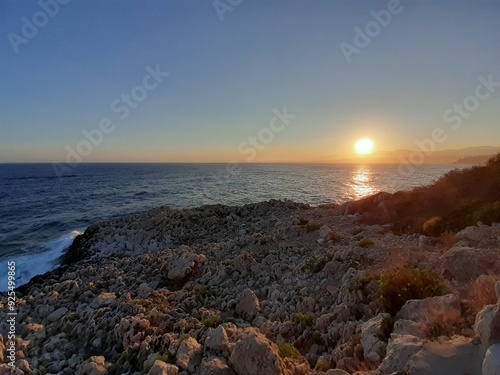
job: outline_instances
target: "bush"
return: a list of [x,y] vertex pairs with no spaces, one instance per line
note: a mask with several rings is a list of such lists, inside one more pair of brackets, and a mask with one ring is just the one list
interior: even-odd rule
[[279,353],[282,358],[287,358],[298,359],[302,358],[302,356],[298,350],[291,344],[287,343],[276,343],[277,347],[278,347]]
[[306,229],[308,233],[311,232],[318,230],[321,228],[322,224],[318,222],[310,221],[305,226]]
[[215,328],[222,324],[223,322],[222,318],[218,315],[212,315],[208,317],[203,319],[202,318],[201,324],[208,328]]
[[408,300],[417,299],[423,299],[431,297],[444,295],[447,290],[445,282],[435,273],[431,271],[414,268],[404,268],[379,274],[379,301],[383,309],[394,316]]
[[370,239],[362,239],[362,240],[358,242],[358,246],[362,247],[363,248],[367,248],[374,245],[374,241]]
[[294,323],[297,324],[301,325],[303,327],[311,327],[315,325],[316,320],[316,316],[313,314],[308,314],[298,313],[294,315]]

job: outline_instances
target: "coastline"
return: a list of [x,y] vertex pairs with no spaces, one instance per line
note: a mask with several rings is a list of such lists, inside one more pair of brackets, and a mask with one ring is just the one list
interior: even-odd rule
[[[18,359],[19,368],[28,366],[36,374],[67,372],[86,374],[93,370],[100,374],[130,373],[231,374],[323,374],[327,368],[371,374],[385,374],[430,366],[436,369],[451,366],[476,374],[492,342],[484,323],[486,313],[472,312],[466,303],[467,287],[486,279],[495,285],[489,274],[498,275],[500,268],[500,225],[469,227],[457,234],[455,242],[448,248],[438,239],[417,234],[396,236],[387,225],[365,225],[358,222],[362,215],[344,210],[335,205],[316,207],[289,201],[269,201],[236,207],[216,205],[187,209],[158,208],[92,225],[72,243],[64,265],[50,273],[36,277],[16,291],[20,337],[18,347],[25,359]],[[377,283],[373,277],[381,273],[415,268],[435,273],[447,285],[441,296],[410,302],[394,314],[384,311],[375,293]],[[445,349],[469,352],[469,361],[440,354]],[[454,319],[444,324],[422,312],[436,310]],[[258,369],[252,366],[256,358],[263,358]],[[423,357],[420,362],[407,359]]]

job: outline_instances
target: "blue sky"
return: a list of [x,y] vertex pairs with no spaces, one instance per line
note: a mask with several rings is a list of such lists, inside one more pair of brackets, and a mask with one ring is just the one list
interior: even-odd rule
[[[437,147],[444,149],[486,145],[500,146],[499,106],[500,86],[465,119],[457,131],[442,119],[446,111],[475,93],[481,75],[500,83],[500,1],[422,0],[400,0],[399,14],[392,14],[390,22],[348,63],[339,45],[344,42],[354,45],[355,27],[363,29],[374,17],[370,12],[388,10],[388,1],[346,1],[244,0],[220,19],[212,1],[176,0],[162,1],[96,0],[67,0],[39,31],[15,52],[9,37],[9,32],[23,37],[23,18],[30,20],[43,9],[37,1],[4,0],[0,4],[0,76],[0,162],[66,161],[69,148],[74,150],[85,137],[81,131],[97,129],[102,118],[112,119],[114,129],[86,155],[81,155],[82,161],[246,161],[238,147],[267,126],[275,115],[273,110],[286,108],[295,118],[256,154],[254,161],[324,161],[333,155],[351,153],[353,142],[362,137],[374,138],[378,150],[414,149],[416,140],[428,138],[436,126],[445,129],[449,139]],[[111,103],[143,83],[147,66],[169,72],[168,76],[122,120],[110,109]]]

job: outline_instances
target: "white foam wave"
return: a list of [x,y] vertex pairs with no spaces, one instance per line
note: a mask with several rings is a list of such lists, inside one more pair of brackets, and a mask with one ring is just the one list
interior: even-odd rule
[[26,284],[35,276],[40,275],[53,270],[58,267],[60,258],[71,244],[74,238],[82,232],[75,230],[49,242],[41,244],[37,247],[38,251],[35,253],[25,254],[18,256],[13,256],[0,260],[0,292],[4,292],[8,290],[8,262],[15,261],[16,283],[16,287]]

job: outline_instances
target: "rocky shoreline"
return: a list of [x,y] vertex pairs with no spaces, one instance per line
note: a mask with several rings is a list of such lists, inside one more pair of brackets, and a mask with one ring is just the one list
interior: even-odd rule
[[[93,225],[74,241],[59,270],[35,278],[17,291],[17,309],[16,370],[10,370],[7,364],[0,364],[0,374],[126,374],[277,375],[326,374],[331,375],[360,374],[500,374],[500,225],[477,225],[440,239],[418,235],[395,235],[389,225],[364,225],[358,223],[361,214],[334,205],[314,207],[289,201],[270,201],[238,207],[216,205],[183,210],[164,207]],[[399,297],[412,287],[428,292],[429,285],[418,285],[430,278],[434,294],[406,301],[400,306],[388,299],[387,287],[408,275]],[[7,362],[7,297],[0,297],[0,362]]]

